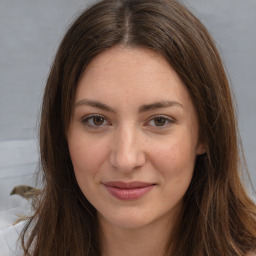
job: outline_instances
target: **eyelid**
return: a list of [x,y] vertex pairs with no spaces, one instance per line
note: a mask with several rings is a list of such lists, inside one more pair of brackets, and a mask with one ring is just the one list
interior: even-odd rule
[[[90,128],[97,129],[103,128],[103,127],[112,125],[110,121],[104,115],[100,114],[92,113],[94,114],[90,114],[83,116],[80,120],[80,122],[85,126]],[[175,119],[169,116],[161,114],[157,114],[149,117],[144,125],[145,126],[149,126],[154,128],[152,129],[162,129],[166,128],[172,124],[176,122]],[[104,119],[104,123],[101,125],[94,125],[89,123],[89,120],[91,120],[96,117],[99,117]],[[150,124],[151,121],[154,121],[155,118],[161,118],[165,119],[166,123],[163,125],[161,126],[160,124],[159,126]]]
[[[87,115],[81,118],[80,122],[87,127],[95,129],[98,129],[106,126],[111,125],[111,124],[105,116],[101,114],[91,114]],[[89,120],[95,117],[99,117],[104,119],[104,122],[106,122],[109,124],[103,124],[98,126],[96,125],[92,125],[88,123]]]
[[[146,123],[146,126],[156,127],[158,129],[165,128],[171,124],[175,123],[175,119],[165,115],[160,114],[158,115],[154,115],[150,117]],[[150,125],[149,124],[151,121],[155,119],[156,118],[161,118],[165,119],[168,123],[162,126]]]

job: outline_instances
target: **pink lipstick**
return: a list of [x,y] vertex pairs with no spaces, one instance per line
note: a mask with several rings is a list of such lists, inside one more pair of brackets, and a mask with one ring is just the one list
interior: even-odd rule
[[155,185],[156,184],[141,182],[136,181],[134,182],[127,182],[129,183],[118,181],[113,181],[109,182],[103,183],[106,188],[111,195],[118,199],[123,200],[135,200],[140,198],[151,190]]

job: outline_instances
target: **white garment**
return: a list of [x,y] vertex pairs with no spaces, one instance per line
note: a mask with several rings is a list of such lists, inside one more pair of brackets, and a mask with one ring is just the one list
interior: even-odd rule
[[20,246],[20,242],[18,240],[20,233],[25,222],[20,222],[14,226],[12,224],[21,216],[31,216],[31,200],[29,201],[18,195],[9,195],[15,186],[22,185],[27,185],[35,187],[35,182],[34,175],[36,168],[38,156],[38,149],[36,140],[32,139],[30,140],[0,141],[0,256],[19,256],[23,255]]
[[25,221],[21,221],[15,225],[12,225],[4,229],[0,230],[0,256],[21,256],[23,255],[23,251],[22,251],[19,237],[23,227],[25,223]]

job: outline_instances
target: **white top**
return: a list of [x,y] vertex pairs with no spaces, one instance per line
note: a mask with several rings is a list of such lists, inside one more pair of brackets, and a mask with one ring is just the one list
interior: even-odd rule
[[20,256],[24,255],[23,250],[22,252],[19,236],[25,223],[26,222],[22,221],[13,226],[14,225],[12,225],[4,229],[0,230],[0,256]]
[[38,157],[38,149],[36,140],[32,139],[30,140],[22,140],[0,141],[0,256],[19,256],[24,255],[21,250],[20,246],[20,242],[17,241],[25,222],[20,222],[14,226],[13,225],[20,216],[31,216],[31,202],[18,195],[9,195],[15,186],[22,185],[27,185],[35,187],[35,182],[34,175],[36,168]]

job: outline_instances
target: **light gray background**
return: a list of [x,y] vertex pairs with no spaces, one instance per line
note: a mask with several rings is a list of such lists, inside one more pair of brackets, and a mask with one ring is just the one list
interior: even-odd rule
[[[26,183],[33,184],[32,175],[36,165],[38,155],[37,148],[37,124],[43,90],[54,54],[67,26],[90,2],[85,0],[0,0],[0,200],[5,208],[7,204],[3,204],[6,193],[14,185],[18,183]],[[256,186],[256,157],[255,153],[256,147],[256,102],[255,98],[256,92],[256,0],[183,0],[208,28],[215,39],[222,56],[230,78],[234,92],[237,98],[239,122],[246,157],[254,185]]]

